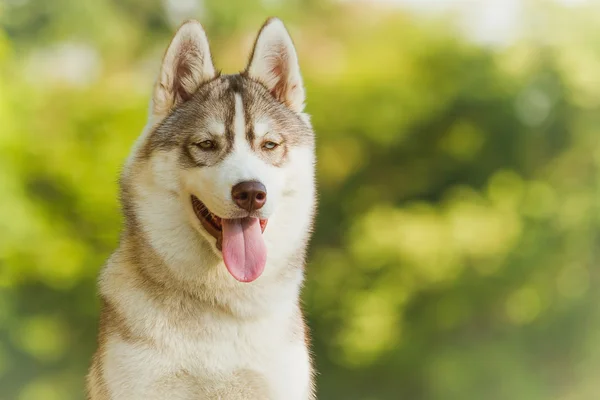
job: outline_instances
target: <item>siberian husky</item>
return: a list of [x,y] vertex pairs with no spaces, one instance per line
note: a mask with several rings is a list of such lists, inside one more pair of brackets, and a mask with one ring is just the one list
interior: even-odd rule
[[86,381],[89,400],[219,399],[228,400],[246,399],[305,400],[315,398],[307,334],[299,301],[305,254],[311,230],[316,201],[314,178],[314,134],[304,108],[305,93],[293,42],[282,22],[274,18],[267,20],[258,35],[246,69],[237,75],[220,75],[213,65],[206,35],[198,21],[188,21],[179,28],[165,54],[150,105],[148,123],[132,150],[120,178],[121,199],[125,222],[119,247],[106,262],[98,281],[102,306],[97,349]]

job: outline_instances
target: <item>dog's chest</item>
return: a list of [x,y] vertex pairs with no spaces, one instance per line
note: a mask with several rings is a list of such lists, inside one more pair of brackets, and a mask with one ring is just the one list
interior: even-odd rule
[[[205,314],[198,321],[183,323],[176,327],[156,321],[152,335],[155,346],[138,343],[130,343],[114,338],[106,354],[107,371],[111,371],[112,379],[122,389],[128,390],[135,380],[136,393],[143,392],[149,398],[162,391],[181,394],[181,399],[191,398],[201,392],[212,398],[212,393],[221,393],[236,399],[236,386],[242,394],[250,387],[269,393],[267,398],[278,399],[306,399],[310,376],[310,368],[308,352],[303,340],[294,333],[288,315],[279,315],[268,319],[240,322],[232,318]],[[129,385],[123,385],[123,378],[130,376]]]

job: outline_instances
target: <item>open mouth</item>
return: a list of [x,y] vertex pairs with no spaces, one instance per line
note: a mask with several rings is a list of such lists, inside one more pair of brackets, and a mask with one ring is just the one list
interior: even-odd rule
[[[216,245],[219,250],[222,250],[222,241],[223,237],[222,232],[223,227],[222,224],[222,219],[214,214],[195,196],[191,194],[191,200],[194,212],[203,226],[217,241]],[[266,228],[268,220],[266,219],[259,219],[262,234]]]
[[256,279],[262,274],[266,261],[266,246],[262,237],[268,220],[251,217],[232,219],[223,219],[214,214],[196,197],[192,194],[191,201],[194,213],[208,233],[216,239],[216,248],[222,251],[225,264],[228,270],[235,279],[242,282],[250,282]]
[[221,251],[222,237],[222,222],[221,218],[215,215],[196,197],[192,195],[191,198],[193,209],[197,217],[200,221],[203,226],[211,235],[217,239],[217,246]]

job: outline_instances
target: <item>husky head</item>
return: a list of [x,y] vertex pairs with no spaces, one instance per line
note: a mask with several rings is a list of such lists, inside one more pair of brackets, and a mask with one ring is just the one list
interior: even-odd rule
[[236,75],[220,75],[213,65],[206,35],[199,22],[189,21],[181,26],[166,51],[151,103],[148,124],[133,150],[122,176],[122,196],[128,229],[136,229],[169,266],[181,275],[226,274],[241,282],[250,282],[262,275],[281,273],[304,253],[312,219],[314,204],[314,135],[307,116],[303,113],[305,95],[296,52],[289,34],[280,19],[269,19],[258,33],[246,70]]

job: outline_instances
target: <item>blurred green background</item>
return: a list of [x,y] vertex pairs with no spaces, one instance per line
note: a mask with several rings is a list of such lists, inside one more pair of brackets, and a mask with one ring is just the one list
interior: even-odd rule
[[176,27],[186,18],[196,17],[206,26],[217,66],[230,73],[243,68],[255,34],[267,15],[283,17],[297,45],[308,93],[308,105],[318,137],[318,176],[320,207],[310,253],[304,301],[312,330],[320,399],[499,400],[600,400],[600,198],[600,3],[582,0],[397,1],[245,0],[0,0],[0,400],[66,400],[83,398],[83,378],[95,345],[98,310],[95,281],[99,269],[117,243],[120,224],[116,180],[120,166],[145,122],[148,101],[161,56]]

